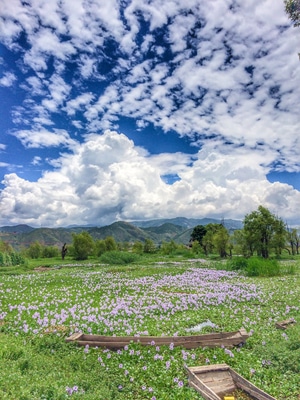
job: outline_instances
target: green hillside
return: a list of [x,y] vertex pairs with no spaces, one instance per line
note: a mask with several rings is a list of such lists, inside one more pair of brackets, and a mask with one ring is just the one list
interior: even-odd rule
[[111,225],[97,228],[91,228],[87,230],[90,235],[95,239],[104,239],[109,236],[112,236],[118,242],[128,242],[143,241],[150,236],[145,231],[126,222],[120,221],[119,222],[115,222]]
[[[209,223],[220,223],[221,221],[209,218],[197,219],[191,219],[180,217],[179,218],[151,220],[151,221],[130,222],[119,221],[103,227],[77,226],[71,226],[67,228],[34,228],[27,225],[8,226],[0,227],[0,240],[4,241],[10,244],[17,250],[28,247],[33,243],[37,241],[46,246],[56,246],[61,247],[63,243],[72,244],[72,234],[86,231],[92,236],[94,240],[103,239],[111,235],[117,242],[128,242],[133,243],[139,240],[143,242],[147,239],[151,239],[156,245],[160,244],[164,241],[168,242],[172,240],[180,244],[188,244],[193,228],[197,225],[206,225]],[[229,220],[222,221],[229,231],[242,228],[242,221]]]

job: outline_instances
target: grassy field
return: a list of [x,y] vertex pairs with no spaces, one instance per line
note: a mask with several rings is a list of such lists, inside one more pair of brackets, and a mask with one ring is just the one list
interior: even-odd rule
[[[246,378],[278,400],[300,400],[300,261],[294,261],[295,273],[271,278],[251,278],[220,269],[220,263],[173,260],[123,266],[94,265],[93,263],[75,264],[66,259],[64,267],[59,260],[46,260],[21,268],[0,268],[0,398],[4,400],[66,399],[70,397],[76,399],[189,400],[201,399],[200,395],[188,386],[185,366],[221,363],[226,362]],[[170,346],[155,346],[143,347],[137,344],[132,344],[120,351],[114,352],[101,349],[84,348],[65,342],[65,338],[74,332],[82,331],[88,333],[114,335],[187,335],[189,329],[208,320],[217,326],[216,331],[230,331],[244,327],[251,335],[244,346],[232,349],[221,348],[187,350]],[[277,329],[274,322],[294,317],[296,323],[284,331]],[[34,272],[33,267],[44,266],[44,270]],[[206,327],[200,333],[210,332],[212,328]]]

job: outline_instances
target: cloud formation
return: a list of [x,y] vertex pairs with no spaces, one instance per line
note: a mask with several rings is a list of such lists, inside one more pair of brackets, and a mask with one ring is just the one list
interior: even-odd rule
[[[285,14],[283,2],[244,0],[215,0],[204,2],[197,0],[161,0],[101,1],[69,0],[32,0],[27,2],[4,0],[0,12],[0,41],[15,62],[11,63],[1,56],[0,66],[7,70],[0,75],[0,89],[8,89],[19,102],[13,106],[11,116],[13,127],[7,130],[30,154],[30,165],[45,171],[37,181],[22,176],[20,172],[5,174],[0,199],[2,221],[25,222],[36,225],[61,225],[97,222],[101,224],[120,219],[171,217],[178,215],[189,217],[209,216],[243,218],[244,214],[262,204],[287,219],[295,219],[300,193],[289,185],[269,182],[266,177],[270,171],[300,172],[299,151],[300,147],[299,128],[300,68],[297,51],[300,33],[292,27]],[[192,155],[181,152],[153,154],[137,146],[126,137],[127,120],[134,121],[137,132],[152,128],[189,140],[198,152]],[[172,185],[166,184],[166,176],[177,177]],[[0,167],[10,167],[7,159]],[[5,151],[10,150],[10,144],[5,144]]]
[[[149,155],[125,136],[114,131],[107,131],[102,135],[88,135],[84,143],[77,145],[74,152],[61,155],[55,171],[47,172],[36,182],[30,182],[13,174],[6,175],[4,182],[5,188],[1,193],[1,215],[2,221],[9,217],[12,223],[22,222],[34,225],[59,226],[76,223],[81,224],[93,223],[97,225],[107,224],[117,219],[125,220],[180,216],[193,217],[208,215],[218,218],[243,218],[245,214],[262,203],[286,218],[294,218],[300,199],[300,193],[287,184],[269,183],[265,177],[265,169],[261,166],[264,154],[258,151],[250,156],[242,148],[236,155],[229,154],[225,156],[208,147],[201,149],[197,155],[176,154],[176,162],[170,154]],[[172,185],[165,183],[161,176],[175,172],[181,179]],[[248,163],[251,156],[253,163]]]

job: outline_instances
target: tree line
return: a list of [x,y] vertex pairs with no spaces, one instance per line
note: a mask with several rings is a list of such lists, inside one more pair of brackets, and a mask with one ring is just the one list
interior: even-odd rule
[[191,246],[201,249],[207,255],[214,252],[219,254],[220,257],[232,256],[233,251],[238,254],[248,257],[255,255],[268,259],[272,253],[279,257],[284,249],[291,255],[299,254],[300,240],[300,236],[297,229],[289,229],[282,219],[273,214],[265,207],[259,206],[257,210],[246,215],[243,222],[243,229],[236,230],[230,235],[227,229],[221,224],[209,224],[205,226],[199,225],[194,228],[191,237]]
[[128,263],[134,259],[127,254],[137,255],[158,253],[164,255],[185,255],[189,256],[202,254],[206,256],[215,254],[222,258],[231,257],[235,255],[241,255],[245,257],[256,255],[266,259],[271,255],[280,256],[284,249],[291,255],[299,254],[300,242],[300,236],[297,229],[289,229],[280,218],[273,214],[265,207],[259,206],[257,210],[246,215],[243,221],[243,229],[229,232],[223,224],[211,223],[207,225],[196,225],[192,231],[189,244],[185,245],[176,243],[172,240],[169,242],[163,241],[158,247],[151,239],[147,239],[143,242],[139,241],[132,243],[125,242],[119,243],[111,235],[101,240],[94,240],[87,231],[72,235],[72,243],[63,245],[61,249],[56,246],[45,246],[37,241],[31,244],[28,248],[16,253],[10,245],[4,242],[0,242],[0,265],[14,265],[23,264],[26,258],[36,259],[60,257],[64,259],[66,255],[76,260],[85,260],[90,257],[103,258],[105,254],[110,253],[111,257],[115,256],[117,252],[127,253],[126,259]]

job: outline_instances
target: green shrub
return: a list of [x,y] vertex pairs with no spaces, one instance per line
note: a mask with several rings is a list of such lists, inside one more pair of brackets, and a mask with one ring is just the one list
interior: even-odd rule
[[13,251],[10,255],[12,263],[12,265],[16,266],[17,265],[24,265],[26,263],[25,259],[21,254],[14,252]]
[[106,264],[115,265],[120,265],[129,264],[134,262],[138,260],[139,258],[138,254],[134,253],[125,252],[119,251],[108,251],[101,255],[100,259],[99,257],[100,262],[102,262]]
[[58,257],[60,254],[60,252],[58,248],[54,246],[47,246],[42,249],[42,257],[45,258],[51,258]]
[[14,252],[10,253],[6,252],[0,252],[0,266],[3,267],[7,267],[12,266],[21,265],[25,264],[25,259],[19,254]]

